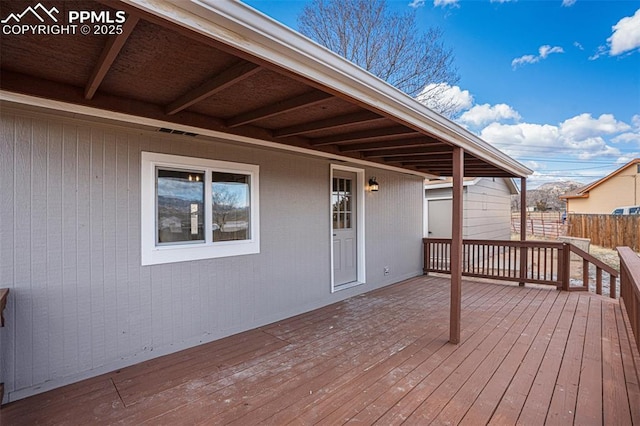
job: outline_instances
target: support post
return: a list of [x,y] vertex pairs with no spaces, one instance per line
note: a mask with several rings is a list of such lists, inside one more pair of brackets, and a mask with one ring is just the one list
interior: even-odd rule
[[449,342],[455,344],[460,343],[461,317],[461,296],[462,274],[462,259],[463,243],[462,239],[463,219],[463,189],[464,167],[464,149],[457,147],[453,149],[453,177],[452,226],[452,237],[450,255],[451,285],[450,316],[450,337]]
[[[521,185],[520,202],[520,241],[526,241],[526,221],[527,209],[526,186],[526,177],[521,177],[520,181]],[[520,286],[524,286],[525,282],[527,267],[527,248],[523,246],[520,249],[520,266],[519,277],[521,281],[519,283]]]

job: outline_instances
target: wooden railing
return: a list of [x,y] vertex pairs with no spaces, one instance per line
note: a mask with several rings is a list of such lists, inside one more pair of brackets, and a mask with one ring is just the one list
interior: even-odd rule
[[[5,323],[4,318],[4,310],[6,306],[7,301],[9,292],[9,289],[5,288],[0,289],[0,327],[4,327]],[[3,400],[4,394],[4,383],[0,383],[0,406]],[[0,341],[0,365],[2,362],[2,346]],[[1,375],[0,379],[2,379]]]
[[626,310],[635,338],[636,344],[640,351],[640,257],[628,247],[618,247],[618,251],[620,258],[620,297]]
[[[591,264],[595,269],[594,291],[598,294],[602,294],[603,286],[603,271],[609,275],[609,296],[615,299],[617,290],[616,285],[618,275],[617,271],[589,254],[568,243],[541,241],[464,240],[463,244],[462,275],[465,276],[526,283],[553,285],[560,289],[569,291],[576,290],[589,290]],[[450,273],[450,255],[451,239],[424,238],[423,242],[424,246],[424,273],[434,272]],[[582,258],[582,285],[572,285],[571,274],[571,252]]]

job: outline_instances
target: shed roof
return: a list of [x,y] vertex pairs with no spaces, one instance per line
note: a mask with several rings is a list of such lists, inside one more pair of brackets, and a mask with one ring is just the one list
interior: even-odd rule
[[[52,106],[61,109],[73,108],[77,112],[92,115],[108,112],[119,119],[134,121],[132,117],[144,118],[138,122],[180,133],[207,135],[232,135],[246,141],[261,141],[276,147],[306,151],[337,158],[370,163],[423,175],[450,176],[452,172],[452,154],[454,146],[465,149],[465,176],[524,177],[532,171],[462,127],[441,116],[385,82],[301,35],[242,3],[233,1],[132,0],[104,3],[84,1],[70,3],[53,0],[46,4],[61,11],[60,19],[71,9],[116,12],[122,10],[128,14],[120,35],[71,34],[46,36],[1,34],[1,99]],[[0,17],[22,13],[31,1],[2,2]],[[47,104],[44,99],[63,103]]]
[[[450,177],[442,179],[437,179],[429,180],[425,181],[425,189],[430,190],[444,188],[451,188],[453,185],[453,179]],[[502,178],[504,181],[511,195],[516,195],[520,193],[519,189],[512,178]],[[464,177],[463,182],[463,186],[472,186],[478,184],[483,178]]]

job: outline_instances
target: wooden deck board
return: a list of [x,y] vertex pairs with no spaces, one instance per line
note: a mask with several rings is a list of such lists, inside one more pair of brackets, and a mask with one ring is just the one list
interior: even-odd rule
[[589,298],[585,297],[579,298],[574,317],[573,322],[556,382],[546,420],[547,424],[560,425],[573,424],[578,391],[580,373],[582,364],[582,357],[586,328],[589,303]]
[[523,406],[530,391],[534,380],[548,346],[553,331],[556,327],[565,304],[569,296],[569,293],[560,293],[554,302],[540,329],[528,351],[520,367],[514,375],[490,421],[491,424],[515,424],[519,417]]
[[579,386],[575,420],[575,424],[594,424],[603,423],[603,418],[602,369],[602,306],[599,300],[592,298],[590,302],[586,334],[583,354],[582,367]]
[[[629,407],[640,407],[640,370],[640,354],[638,354],[636,347],[632,345],[629,339],[633,339],[633,334],[627,317],[625,322],[624,311],[624,306],[621,304],[619,309],[615,309],[616,321],[618,328],[621,347],[622,359],[623,364],[629,404]],[[640,424],[640,410],[635,410],[631,409],[632,424]]]
[[615,305],[608,303],[602,303],[603,317],[603,337],[602,346],[603,368],[603,418],[605,424],[631,424],[631,416],[628,397],[626,388],[617,386],[618,383],[625,383],[624,368],[622,361],[622,352],[618,335],[617,325],[615,317]]
[[640,422],[640,383],[637,369],[640,357],[619,303],[585,293],[564,293],[552,289],[463,281],[461,344],[448,344],[449,280],[441,277],[420,277],[251,331],[126,368],[3,406],[1,413],[3,424],[273,424],[342,424],[350,422],[364,424],[526,424],[630,424]]
[[569,295],[557,325],[554,330],[548,346],[536,375],[534,381],[525,401],[523,408],[520,414],[518,422],[522,424],[541,424],[545,420],[553,392],[560,368],[562,359],[574,317],[579,296],[575,293]]

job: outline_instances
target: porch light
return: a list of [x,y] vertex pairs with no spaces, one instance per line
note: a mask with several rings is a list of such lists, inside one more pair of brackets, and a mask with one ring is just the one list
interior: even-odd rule
[[371,177],[369,180],[369,185],[370,191],[375,192],[377,192],[379,189],[379,185],[377,181],[376,182],[376,177]]

